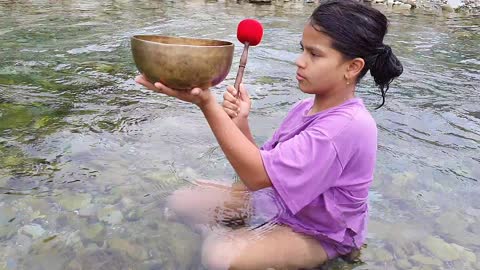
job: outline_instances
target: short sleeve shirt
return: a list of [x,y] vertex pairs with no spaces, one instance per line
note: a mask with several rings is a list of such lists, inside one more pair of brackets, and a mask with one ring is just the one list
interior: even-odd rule
[[263,164],[272,183],[272,194],[277,203],[285,207],[277,216],[278,222],[288,225],[296,231],[319,237],[329,239],[346,246],[357,247],[364,242],[368,210],[367,197],[369,187],[373,179],[377,147],[377,130],[375,121],[364,105],[361,99],[353,98],[338,106],[311,115],[307,114],[313,106],[313,98],[299,102],[288,114],[271,139],[265,143],[261,149]]

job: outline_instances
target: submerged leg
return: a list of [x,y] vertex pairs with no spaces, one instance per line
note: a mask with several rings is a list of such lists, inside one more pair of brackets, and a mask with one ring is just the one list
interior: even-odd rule
[[207,181],[204,180],[200,181],[196,181],[195,185],[183,188],[176,191],[167,199],[167,208],[175,218],[180,219],[190,224],[204,224],[211,225],[224,222],[243,223],[248,216],[249,210],[249,193],[246,187],[241,184],[236,183],[232,185],[227,185],[219,182]]
[[316,267],[326,262],[328,258],[327,254],[319,241],[309,236],[292,231],[289,227],[277,225],[270,230],[259,234],[254,230],[242,229],[234,231],[218,232],[211,233],[204,242],[202,250],[202,262],[209,270],[234,270],[239,269],[243,270],[288,269],[305,269]]

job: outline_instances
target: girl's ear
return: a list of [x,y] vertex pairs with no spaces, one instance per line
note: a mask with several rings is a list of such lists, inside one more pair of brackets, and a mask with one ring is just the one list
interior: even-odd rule
[[349,61],[346,72],[345,77],[348,79],[353,79],[357,78],[360,73],[363,69],[365,65],[365,63],[364,59],[360,58],[357,57]]

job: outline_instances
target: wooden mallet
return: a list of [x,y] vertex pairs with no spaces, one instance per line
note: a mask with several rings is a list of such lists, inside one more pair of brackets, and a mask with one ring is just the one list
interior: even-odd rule
[[240,61],[239,67],[235,81],[234,86],[237,91],[237,99],[240,95],[240,91],[239,87],[242,81],[243,76],[247,61],[248,56],[248,52],[249,46],[254,46],[258,45],[261,41],[263,34],[263,28],[260,22],[253,19],[245,19],[240,22],[237,28],[237,38],[240,42],[244,44],[244,49]]

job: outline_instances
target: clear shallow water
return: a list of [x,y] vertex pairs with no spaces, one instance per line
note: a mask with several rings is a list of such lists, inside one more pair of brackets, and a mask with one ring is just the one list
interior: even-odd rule
[[[242,49],[235,36],[237,23],[245,17],[256,17],[264,23],[265,34],[262,44],[251,51],[244,80],[254,100],[251,124],[257,142],[262,143],[271,135],[292,104],[305,97],[297,88],[294,65],[303,24],[315,6],[298,2],[257,6],[245,3],[196,1],[153,2],[124,0],[98,3],[94,1],[0,1],[0,170],[0,269],[122,269],[132,265],[136,269],[198,269],[198,236],[180,224],[164,221],[161,199],[187,181],[198,178],[216,179],[232,183],[234,174],[198,110],[192,106],[145,91],[133,82],[136,71],[129,49],[129,37],[134,34],[147,33],[221,39],[236,42],[236,50],[231,72],[225,81],[214,89],[220,99],[226,85],[233,83]],[[480,51],[480,18],[474,14],[441,14],[431,11],[397,11],[380,7],[392,21],[387,41],[404,64],[405,72],[392,86],[385,106],[376,112],[372,109],[381,101],[369,77],[358,88],[358,94],[372,110],[379,127],[379,154],[375,180],[372,189],[368,246],[362,253],[363,265],[348,265],[335,261],[329,268],[382,269],[477,269],[480,261],[480,154]]]

